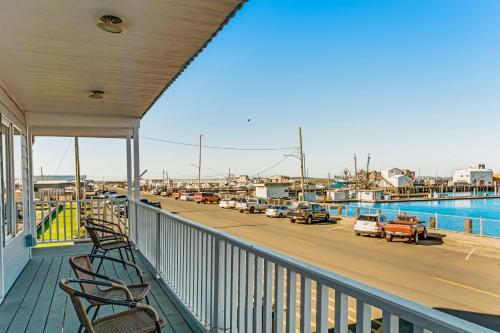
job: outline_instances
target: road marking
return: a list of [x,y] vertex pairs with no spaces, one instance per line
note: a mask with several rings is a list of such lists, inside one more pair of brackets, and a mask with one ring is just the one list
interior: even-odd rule
[[302,242],[309,245],[313,246],[315,244],[298,238],[292,237],[289,236],[288,238],[301,242]]
[[469,260],[470,257],[476,249],[477,248],[473,248],[468,254],[465,259],[465,260]]
[[326,229],[325,230],[325,231],[329,231],[338,229],[342,229],[344,227],[342,226],[336,226],[338,227],[334,227]]
[[473,291],[484,294],[490,296],[498,298],[500,298],[500,295],[487,291],[473,287],[468,286],[460,283],[444,279],[437,277],[433,277],[433,279],[459,287]]

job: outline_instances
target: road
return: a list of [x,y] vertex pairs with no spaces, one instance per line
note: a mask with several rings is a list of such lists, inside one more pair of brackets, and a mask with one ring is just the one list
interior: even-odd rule
[[489,327],[500,331],[500,255],[492,254],[484,250],[459,247],[428,241],[413,245],[400,241],[389,243],[384,240],[371,237],[356,237],[352,229],[352,223],[346,222],[315,224],[292,224],[286,219],[270,219],[261,214],[240,213],[234,210],[224,210],[213,204],[198,204],[191,202],[183,202],[144,193],[143,197],[153,201],[160,201],[163,208],[194,221],[219,229],[278,251],[318,265],[337,273],[383,290]]

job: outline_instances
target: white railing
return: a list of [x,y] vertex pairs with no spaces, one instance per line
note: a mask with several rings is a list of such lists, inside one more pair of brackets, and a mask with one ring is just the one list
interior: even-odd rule
[[61,200],[35,201],[36,243],[38,244],[68,242],[87,241],[89,240],[85,227],[85,218],[90,217],[101,220],[114,222],[120,224],[122,231],[128,233],[128,201],[125,199],[85,199],[81,200]]
[[154,267],[158,275],[198,321],[208,329],[218,332],[311,332],[326,333],[334,326],[334,333],[346,333],[350,330],[360,333],[371,332],[373,326],[381,326],[383,332],[470,332],[479,333],[492,331],[444,313],[390,294],[301,261],[208,227],[190,221],[171,213],[137,202],[131,202],[131,237],[138,249]]

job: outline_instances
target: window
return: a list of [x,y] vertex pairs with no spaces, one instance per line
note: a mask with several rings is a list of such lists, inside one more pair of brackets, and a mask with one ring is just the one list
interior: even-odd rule
[[4,241],[11,236],[13,232],[12,225],[7,221],[10,221],[10,209],[7,208],[10,206],[10,197],[8,188],[10,187],[7,181],[10,170],[7,156],[9,155],[8,151],[10,132],[10,127],[2,123],[1,126],[1,162],[0,166],[1,170],[1,184],[2,196],[1,201],[3,225],[2,231],[4,234]]
[[22,169],[27,167],[21,162],[26,156],[26,152],[22,152],[25,147],[24,143],[24,138],[20,130],[13,126],[3,123],[1,125],[1,161],[0,165],[1,173],[1,188],[2,192],[1,201],[3,224],[2,232],[4,233],[4,241],[8,240],[24,230],[24,214],[23,210],[24,188],[23,180],[26,176],[27,170]]
[[16,230],[16,234],[24,230],[24,214],[23,209],[24,189],[23,176],[25,171],[28,171],[23,169],[23,165],[22,160],[23,156],[27,156],[23,152],[24,145],[23,144],[23,137],[21,131],[15,127],[13,127],[13,162],[14,166],[13,170],[14,188],[14,212],[13,216],[15,220]]

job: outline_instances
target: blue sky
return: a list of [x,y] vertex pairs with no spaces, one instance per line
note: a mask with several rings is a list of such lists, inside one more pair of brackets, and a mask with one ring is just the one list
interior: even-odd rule
[[[302,125],[309,175],[319,177],[337,173],[346,167],[353,168],[353,154],[357,153],[363,164],[368,152],[372,155],[372,166],[379,169],[394,166],[420,170],[421,175],[450,175],[453,169],[481,162],[500,172],[500,19],[500,3],[496,0],[458,0],[356,1],[352,0],[308,1],[250,0],[247,4],[162,97],[143,119],[140,135],[184,142],[197,143],[199,133],[204,133],[204,143],[208,145],[246,147],[273,147],[294,146],[298,144],[297,128]],[[141,139],[141,169],[148,169],[148,177],[160,177],[163,168],[173,177],[195,176],[197,170],[188,164],[197,163],[197,149]],[[203,175],[208,176],[227,173],[229,168],[235,173],[254,175],[281,160],[286,151],[256,152],[203,149]],[[81,139],[82,171],[95,179],[125,177],[125,142],[117,140]],[[44,173],[74,173],[73,146],[63,155],[70,139],[36,138],[34,167],[44,166]],[[266,173],[299,175],[299,160],[290,158]]]

